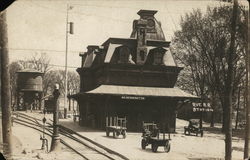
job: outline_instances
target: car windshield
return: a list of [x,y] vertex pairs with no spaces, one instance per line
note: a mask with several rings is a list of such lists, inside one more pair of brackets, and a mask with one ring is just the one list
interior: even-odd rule
[[190,125],[194,126],[198,126],[199,124],[199,120],[197,119],[191,119],[189,122]]
[[145,129],[152,131],[152,130],[157,129],[157,128],[156,124],[152,124],[150,125],[145,125],[144,128]]

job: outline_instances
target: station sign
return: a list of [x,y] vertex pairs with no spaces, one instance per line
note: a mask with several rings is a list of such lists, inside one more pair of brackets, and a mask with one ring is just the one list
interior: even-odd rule
[[211,108],[204,108],[198,107],[194,107],[193,110],[193,112],[213,112],[213,109]]
[[145,97],[137,96],[121,96],[121,99],[125,99],[134,100],[145,100]]
[[[195,107],[201,107],[202,105],[202,103],[193,103],[191,104]],[[203,107],[211,107],[210,103],[203,103]]]
[[203,103],[203,106],[202,103],[192,103],[192,104],[194,108],[193,107],[193,112],[213,112],[213,108],[212,110],[210,103]]

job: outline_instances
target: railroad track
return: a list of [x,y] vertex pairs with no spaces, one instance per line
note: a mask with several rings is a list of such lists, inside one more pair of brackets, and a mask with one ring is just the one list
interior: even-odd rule
[[[60,136],[61,140],[60,138],[61,143],[74,152],[79,155],[82,159],[91,160],[128,160],[128,158],[106,147],[101,145],[82,135],[81,135],[74,131],[66,127],[59,125]],[[36,118],[19,112],[14,112],[15,117],[13,117],[13,122],[34,129],[42,133],[43,131],[43,127],[42,120]],[[52,124],[47,122],[44,128],[44,133],[49,136],[52,137],[53,130],[52,128]]]

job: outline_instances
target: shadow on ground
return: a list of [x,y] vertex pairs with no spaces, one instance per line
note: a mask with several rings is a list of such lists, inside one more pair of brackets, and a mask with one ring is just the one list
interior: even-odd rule
[[204,158],[187,158],[190,160],[224,160],[221,158],[217,158],[208,157]]
[[[224,134],[221,129],[222,128],[212,127],[203,127],[203,130],[208,132],[211,133],[219,135],[224,135]],[[232,134],[233,137],[242,138],[243,140],[244,136],[244,129],[233,129],[232,131],[233,133],[232,132],[233,136]]]
[[78,122],[72,123],[72,121],[60,121],[60,124],[66,127],[68,126],[72,126],[70,127],[76,132],[104,132],[104,131],[96,129],[92,129],[87,127],[81,126],[80,128]]

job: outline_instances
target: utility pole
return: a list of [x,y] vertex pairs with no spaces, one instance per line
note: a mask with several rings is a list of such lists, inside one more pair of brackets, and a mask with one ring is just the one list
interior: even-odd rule
[[51,151],[50,149],[51,153],[53,151],[60,151],[61,147],[60,149],[60,141],[58,125],[58,121],[59,105],[59,98],[60,94],[59,89],[59,85],[57,84],[55,84],[55,88],[53,92],[53,102],[54,106],[53,119],[53,132],[51,146]]
[[66,22],[66,47],[65,62],[65,90],[64,94],[65,92],[64,99],[64,118],[66,118],[67,112],[66,114],[67,110],[67,99],[68,81],[67,83],[68,79],[67,69],[68,55],[68,33],[73,34],[73,22],[68,22],[68,11],[72,9],[74,7],[67,5],[67,9]]
[[3,153],[6,157],[7,159],[11,159],[12,155],[12,137],[11,120],[11,116],[10,87],[10,82],[9,65],[8,44],[7,28],[6,17],[6,11],[2,11],[1,13],[0,11],[0,32],[1,38],[0,36],[0,41],[1,67],[1,99],[2,119],[2,126],[3,146]]

